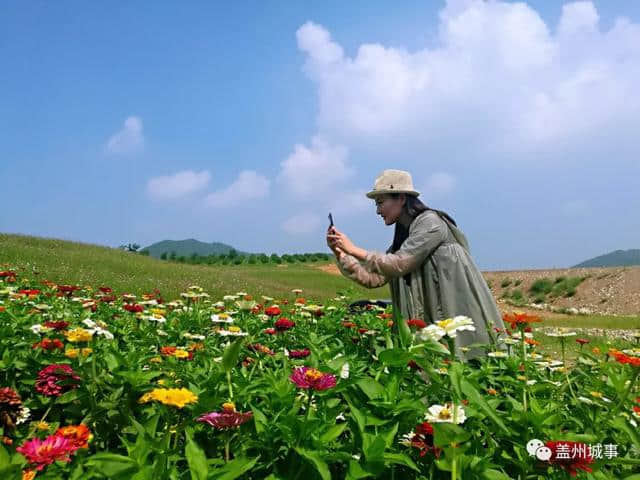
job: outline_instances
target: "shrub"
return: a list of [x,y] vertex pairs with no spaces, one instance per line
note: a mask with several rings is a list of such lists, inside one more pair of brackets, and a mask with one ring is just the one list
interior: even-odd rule
[[508,277],[504,279],[503,280],[501,283],[501,287],[504,288],[508,287],[512,282]]
[[541,294],[545,295],[551,292],[553,284],[550,280],[546,279],[539,279],[534,282],[530,288],[529,291],[535,295]]

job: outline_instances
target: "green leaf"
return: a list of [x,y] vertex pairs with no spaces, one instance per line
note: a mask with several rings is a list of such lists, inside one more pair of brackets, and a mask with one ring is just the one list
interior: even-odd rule
[[262,433],[269,422],[263,412],[256,407],[251,404],[251,408],[253,415],[256,431],[258,434]]
[[405,367],[410,360],[412,356],[409,352],[403,349],[397,348],[390,349],[384,350],[378,354],[378,357],[380,362],[386,365],[390,366]]
[[381,397],[384,393],[384,387],[379,383],[372,378],[366,377],[356,382],[356,383],[367,396],[371,399]]
[[483,472],[483,477],[482,478],[486,480],[512,480],[512,477],[509,476],[504,473],[497,470],[492,469],[488,469]]
[[303,457],[308,460],[313,464],[323,480],[331,480],[331,475],[327,464],[322,458],[318,452],[312,451],[297,447],[294,447],[297,453]]
[[462,400],[463,396],[461,386],[461,380],[463,376],[463,367],[461,363],[453,363],[449,370],[449,376],[453,390],[457,397],[458,401]]
[[223,354],[223,358],[222,362],[223,370],[229,372],[238,363],[238,359],[240,354],[242,345],[244,340],[243,337],[239,337],[239,338],[228,346],[225,350]]
[[4,468],[10,465],[10,457],[8,453],[5,448],[1,445],[0,446],[0,468]]
[[137,463],[131,458],[121,455],[109,453],[97,453],[87,459],[86,464],[91,467],[95,468],[98,472],[104,475],[108,478],[112,478],[125,473],[132,473],[138,469]]
[[495,411],[487,402],[474,386],[464,379],[461,379],[461,388],[466,397],[477,406],[502,429],[505,433],[510,434],[509,430],[504,423],[498,416]]
[[434,437],[434,445],[441,447],[449,446],[454,443],[459,444],[469,439],[471,434],[457,425],[450,423],[433,423]]
[[216,471],[214,475],[210,475],[209,478],[214,478],[217,480],[233,480],[239,477],[248,471],[250,471],[261,456],[259,456],[253,459],[241,458],[237,458],[226,464],[221,468]]
[[640,449],[640,436],[637,429],[631,427],[627,421],[622,417],[617,417],[612,423],[613,427],[617,429],[625,432],[630,438],[634,444],[637,449]]
[[366,419],[363,413],[355,407],[354,407],[352,403],[348,401],[348,404],[350,408],[350,413],[351,415],[355,420],[361,433],[364,432],[366,424]]
[[341,424],[335,425],[329,428],[320,438],[321,442],[328,443],[334,440],[340,436],[347,426],[346,422]]
[[401,345],[405,349],[409,348],[411,344],[413,339],[413,335],[406,321],[399,312],[397,308],[393,307],[393,317],[394,325],[398,325],[398,328]]
[[384,458],[385,462],[396,464],[404,465],[416,471],[420,471],[417,466],[409,456],[405,454],[391,453],[385,453]]
[[193,439],[189,431],[185,431],[187,439],[185,450],[185,454],[190,470],[192,480],[206,480],[208,473],[208,466],[206,456],[200,447]]
[[349,480],[358,480],[364,478],[370,477],[374,476],[370,473],[366,472],[358,462],[352,460],[349,463],[349,468],[346,479]]

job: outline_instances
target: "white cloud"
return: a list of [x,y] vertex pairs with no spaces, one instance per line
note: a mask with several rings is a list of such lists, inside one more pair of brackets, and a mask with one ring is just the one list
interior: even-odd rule
[[330,196],[329,209],[333,214],[341,217],[348,216],[368,211],[375,213],[375,205],[374,200],[367,198],[364,189],[352,192],[336,192]]
[[106,146],[107,152],[118,155],[131,154],[141,151],[144,147],[143,127],[142,120],[136,116],[130,116],[124,121],[124,125],[122,129],[112,136],[109,139]]
[[[427,149],[437,140],[450,147],[470,149],[486,162],[497,157],[494,152],[537,152],[543,148],[551,151],[567,144],[583,149],[599,135],[631,140],[640,121],[640,97],[636,93],[640,78],[640,25],[619,17],[608,31],[602,29],[596,9],[590,1],[565,4],[557,28],[547,25],[537,12],[525,3],[471,0],[450,0],[440,14],[437,42],[434,46],[411,52],[404,49],[374,44],[361,44],[353,58],[349,57],[323,26],[308,22],[297,30],[298,47],[308,55],[305,70],[318,87],[319,98],[318,131],[329,142],[355,147],[359,145],[383,145],[393,149],[408,141]],[[518,159],[531,158],[521,154]]]
[[338,145],[332,145],[320,136],[315,136],[310,147],[299,144],[295,145],[294,150],[281,164],[281,170],[277,180],[284,185],[286,191],[296,196],[309,198],[319,196],[331,191],[351,177],[355,171],[346,164],[348,152],[345,147]]
[[426,186],[421,190],[419,190],[422,197],[429,198],[446,195],[450,193],[455,189],[456,181],[452,175],[445,172],[436,172],[429,177]]
[[210,173],[205,170],[199,172],[195,172],[191,170],[185,170],[169,176],[161,176],[150,179],[147,183],[147,191],[150,196],[157,199],[175,199],[197,191],[203,189],[208,183],[210,179]]
[[263,176],[252,170],[245,170],[240,172],[236,180],[229,186],[221,190],[211,193],[205,197],[204,202],[207,206],[215,207],[230,206],[240,204],[242,201],[263,198],[269,194],[270,180]]
[[309,212],[305,212],[291,217],[284,221],[281,226],[283,230],[292,235],[300,236],[301,235],[307,235],[319,230],[321,226],[321,221],[319,216]]

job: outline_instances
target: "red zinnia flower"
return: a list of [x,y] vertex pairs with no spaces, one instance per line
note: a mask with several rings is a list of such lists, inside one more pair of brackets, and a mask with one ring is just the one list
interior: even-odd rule
[[99,301],[105,303],[109,303],[113,302],[118,298],[114,295],[106,295],[99,298]]
[[331,374],[324,373],[314,368],[306,367],[297,367],[289,378],[299,388],[316,390],[320,391],[329,389],[336,385],[336,377]]
[[66,294],[64,295],[70,296],[74,291],[81,290],[81,287],[72,285],[57,285],[57,289],[59,293]]
[[235,405],[232,403],[224,403],[222,412],[211,412],[201,416],[196,420],[199,422],[206,423],[218,429],[226,429],[238,427],[249,420],[253,414],[251,411],[243,413],[235,411]]
[[640,367],[640,357],[630,356],[627,355],[623,353],[614,353],[613,355],[619,363],[626,364],[628,364],[634,367]]
[[78,386],[77,382],[80,378],[69,365],[61,364],[54,364],[46,367],[38,373],[38,378],[35,383],[35,387],[38,392],[47,396],[59,396],[63,393]]
[[274,325],[277,331],[281,331],[280,332],[288,330],[294,327],[295,323],[284,317],[281,317],[280,319],[276,321]]
[[51,435],[43,440],[36,438],[28,441],[15,450],[20,453],[31,463],[36,465],[36,470],[41,471],[47,465],[51,464],[56,461],[70,462],[70,456],[76,449],[72,441],[61,435]]
[[343,321],[342,323],[343,327],[348,328],[352,328],[356,326],[357,325],[353,322],[349,321]]
[[576,341],[576,342],[580,344],[581,346],[590,342],[588,339],[581,338],[577,338]]
[[407,321],[407,325],[411,327],[411,326],[416,327],[420,329],[425,328],[427,325],[425,321],[420,319],[410,319],[408,320]]
[[428,422],[424,422],[418,425],[417,425],[410,440],[411,446],[420,450],[420,455],[421,457],[425,456],[431,450],[438,459],[441,453],[441,449],[433,445],[433,426]]
[[58,339],[43,338],[40,342],[35,343],[32,347],[34,349],[39,348],[50,351],[56,349],[64,349],[64,344]]
[[311,353],[309,349],[305,348],[304,349],[298,350],[293,350],[289,352],[289,357],[295,359],[300,358],[304,358],[308,357]]
[[275,306],[271,306],[267,308],[266,308],[264,313],[269,316],[277,316],[281,314],[281,311],[279,307]]
[[264,333],[271,335],[276,334],[276,329],[274,328],[268,328],[264,330]]
[[380,318],[383,319],[388,319],[392,318],[392,314],[390,313],[383,313],[377,316]]
[[413,370],[418,370],[422,371],[422,369],[414,360],[410,360],[407,365],[407,366]]
[[102,286],[103,287],[99,287],[99,291],[103,293],[109,294],[112,293],[112,289],[110,287]]
[[135,304],[126,304],[122,307],[126,310],[133,313],[138,313],[143,311],[144,309],[145,308],[141,305]]
[[22,410],[22,401],[20,396],[16,391],[9,387],[0,388],[0,427],[5,427],[5,433],[9,430],[14,428]]
[[69,326],[69,323],[65,321],[48,321],[43,323],[43,327],[51,328],[55,330],[63,330]]
[[361,334],[363,334],[369,330],[366,328],[359,328],[358,331]]
[[34,296],[38,295],[41,291],[36,289],[22,289],[24,290],[19,290],[18,293],[21,294],[29,296]]
[[9,277],[14,277],[16,276],[16,272],[12,271],[0,271],[0,278]]
[[593,463],[594,460],[589,450],[589,446],[583,443],[567,441],[549,441],[545,444],[552,451],[552,455],[548,462],[551,464],[559,466],[568,472],[572,477],[576,476],[579,470],[591,473],[593,470],[586,465]]

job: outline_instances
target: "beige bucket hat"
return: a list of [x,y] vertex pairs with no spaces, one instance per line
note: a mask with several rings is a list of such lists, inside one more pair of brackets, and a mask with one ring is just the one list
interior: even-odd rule
[[365,195],[369,198],[374,198],[378,195],[392,193],[402,193],[419,196],[420,192],[414,190],[412,178],[409,172],[400,170],[386,169],[376,179],[373,189]]

